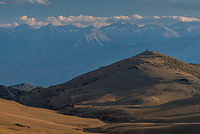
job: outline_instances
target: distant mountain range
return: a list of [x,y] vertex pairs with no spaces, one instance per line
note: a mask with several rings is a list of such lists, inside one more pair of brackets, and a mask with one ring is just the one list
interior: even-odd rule
[[199,54],[200,46],[200,23],[193,22],[189,23],[177,23],[171,26],[165,26],[161,27],[157,25],[147,25],[140,27],[134,24],[133,25],[128,23],[124,24],[119,23],[115,23],[105,27],[98,29],[92,26],[84,28],[79,28],[71,25],[63,26],[57,26],[49,25],[36,29],[35,29],[28,25],[20,25],[14,29],[10,29],[0,28],[0,81],[4,85],[14,85],[25,81],[33,85],[37,85],[48,86],[58,84],[66,81],[79,75],[97,68],[131,56],[139,53],[147,49],[161,52],[179,59],[186,62],[200,63],[200,52]]

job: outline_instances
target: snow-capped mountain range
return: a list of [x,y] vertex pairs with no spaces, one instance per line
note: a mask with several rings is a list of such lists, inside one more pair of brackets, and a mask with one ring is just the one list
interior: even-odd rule
[[199,54],[200,46],[200,23],[196,22],[187,23],[181,22],[183,23],[177,23],[171,26],[166,26],[150,25],[140,26],[128,23],[124,24],[118,23],[114,23],[106,27],[102,27],[98,29],[92,26],[80,28],[71,25],[59,26],[47,25],[38,29],[35,29],[26,24],[20,25],[14,29],[10,29],[0,28],[0,80],[2,85],[12,85],[24,82],[28,82],[32,85],[37,85],[48,86],[51,84],[58,84],[66,81],[88,71],[95,69],[101,66],[106,65],[125,58],[130,57],[143,51],[148,49],[166,54],[187,62],[200,63],[200,52]]

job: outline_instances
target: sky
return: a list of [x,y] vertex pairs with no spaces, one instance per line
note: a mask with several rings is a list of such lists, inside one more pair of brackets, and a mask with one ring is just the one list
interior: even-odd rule
[[166,25],[171,25],[175,23],[182,22],[200,22],[200,0],[0,0],[0,27],[8,28],[12,28],[16,27],[21,24],[28,24],[35,28],[39,28],[46,25],[51,24],[56,26],[65,25],[74,25],[78,27],[86,27],[92,25],[98,28],[109,25],[116,22],[136,24],[140,26],[148,24],[157,24],[161,26]]

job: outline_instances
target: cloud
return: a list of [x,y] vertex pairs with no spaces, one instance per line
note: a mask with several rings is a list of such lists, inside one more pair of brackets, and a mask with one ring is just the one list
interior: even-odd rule
[[19,26],[19,23],[15,22],[13,22],[15,27]]
[[68,24],[74,25],[78,27],[86,27],[90,25],[92,25],[98,28],[102,26],[110,25],[110,22],[105,21],[109,18],[105,17],[100,17],[86,16],[82,15],[78,16],[70,16],[66,17],[61,15],[56,18],[64,25],[70,25]]
[[35,3],[36,2],[40,4],[46,4],[47,5],[51,3],[47,0],[23,0],[21,1],[26,2]]
[[151,24],[166,25],[171,25],[175,23],[182,22],[200,22],[200,19],[195,18],[191,17],[183,16],[147,16],[149,17],[144,16],[144,17],[140,15],[136,14],[135,15],[127,16],[114,16],[107,19],[107,22],[115,23],[116,22],[127,23],[131,23],[141,25]]
[[[19,20],[23,21],[21,22],[27,24],[28,24],[34,27],[35,28],[39,28],[48,24],[51,24],[57,26],[69,25],[73,25],[81,28],[84,27],[90,26],[91,25],[97,28],[99,28],[103,26],[107,26],[113,23],[118,23],[116,22],[125,23],[130,23],[140,25],[142,26],[148,24],[156,24],[161,26],[166,25],[171,25],[175,23],[184,22],[200,22],[200,19],[192,17],[182,16],[143,16],[137,14],[128,16],[123,15],[107,17],[98,17],[81,15],[77,16],[69,16],[67,17],[62,15],[54,17],[55,16],[48,17],[42,21],[36,21],[36,19],[34,18],[29,18],[25,15],[21,16]],[[14,22],[14,26],[18,26],[19,24],[20,23]]]
[[154,17],[143,17],[145,18],[138,22],[140,24],[151,24],[166,25],[171,25],[175,23],[184,22],[200,22],[200,20],[196,18],[184,16],[159,16],[161,17],[157,16],[152,16]]
[[190,18],[182,16],[172,16],[172,18],[177,19],[183,22],[189,22],[200,21],[199,19],[195,18]]
[[161,19],[160,18],[159,16],[153,16],[153,18],[157,19]]
[[126,20],[130,20],[129,16],[126,16],[122,15],[120,16],[115,16],[111,17],[111,19],[116,20],[124,20],[122,21]]
[[43,22],[41,21],[37,22],[35,18],[29,18],[25,15],[24,15],[20,17],[20,20],[24,21],[25,23],[29,25],[34,27],[35,28],[40,28],[40,27],[48,24],[48,22]]
[[47,20],[47,22],[53,25],[57,26],[64,25],[62,24],[61,23],[56,17],[48,17]]
[[142,19],[143,17],[139,15],[136,14],[134,15],[129,16],[134,20],[137,19]]
[[5,2],[0,2],[0,4],[8,4]]
[[200,1],[198,0],[136,0],[136,4],[140,4],[138,5],[143,6],[150,8],[174,8],[185,9],[200,10],[199,5],[200,5]]
[[101,28],[100,27],[109,25],[113,23],[119,22],[124,23],[131,23],[141,25],[151,24],[166,25],[171,25],[175,23],[182,22],[200,22],[200,20],[196,18],[184,16],[151,16],[147,17],[136,14],[135,15],[125,16],[125,15],[106,17],[98,17],[79,15],[81,16],[70,16],[66,17],[62,15],[55,17],[48,17],[47,22],[57,26],[60,25],[70,25],[68,24],[74,25],[78,27],[86,27],[90,25],[92,25],[97,28]]
[[0,24],[0,27],[11,27],[13,25],[11,24],[8,23],[4,24]]
[[35,3],[43,4],[47,5],[51,3],[47,0],[0,0],[3,2],[0,2],[0,4],[19,4],[24,2]]
[[132,22],[142,19],[143,17],[137,14],[129,16],[120,15],[122,16],[114,16],[107,19],[107,21],[112,22]]

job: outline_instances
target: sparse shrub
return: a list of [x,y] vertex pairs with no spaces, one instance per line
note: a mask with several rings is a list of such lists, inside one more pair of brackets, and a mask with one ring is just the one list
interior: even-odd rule
[[164,66],[168,66],[172,69],[176,69],[174,70],[180,69],[180,70],[191,74],[197,77],[200,77],[200,69],[198,65],[193,64],[189,64],[176,59],[177,58],[171,58],[173,57],[163,55],[162,58],[163,61],[164,59]]

